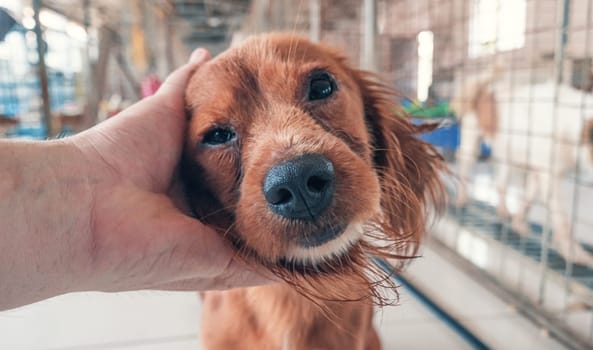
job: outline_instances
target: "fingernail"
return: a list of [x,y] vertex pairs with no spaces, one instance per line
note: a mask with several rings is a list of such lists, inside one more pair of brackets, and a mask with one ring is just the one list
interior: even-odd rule
[[191,55],[189,60],[191,63],[204,60],[206,57],[208,53],[208,51],[202,48],[197,48],[199,49],[194,50]]

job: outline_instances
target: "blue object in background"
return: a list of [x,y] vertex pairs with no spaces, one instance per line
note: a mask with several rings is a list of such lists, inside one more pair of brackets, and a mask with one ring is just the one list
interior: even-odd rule
[[72,75],[67,75],[61,72],[57,72],[53,71],[48,74],[48,87],[50,98],[51,110],[54,111],[61,109],[66,103],[71,103],[75,101],[75,79]]
[[[459,146],[460,131],[459,124],[455,122],[446,124],[433,131],[419,135],[419,138],[426,142],[430,143],[444,152],[451,152],[456,150]],[[417,125],[423,124],[427,121],[432,123],[440,121],[435,119],[429,119],[429,120],[413,118],[413,123]]]
[[[430,119],[413,118],[412,120],[414,124],[419,125],[428,122],[432,123],[437,122],[449,121],[434,131],[422,134],[417,137],[427,142],[438,148],[444,155],[452,155],[459,148],[461,132],[459,123],[450,118]],[[490,158],[492,153],[491,145],[481,142],[479,160],[485,160]]]
[[17,22],[13,16],[5,9],[4,8],[0,8],[0,42],[4,40],[6,36],[12,29]]
[[[18,119],[21,123],[7,131],[6,137],[22,137],[32,139],[44,139],[46,136],[42,118],[42,104],[40,84],[37,69],[33,63],[17,61],[13,58],[23,56],[17,55],[4,59],[0,59],[0,113],[5,117]],[[48,89],[50,100],[50,110],[54,113],[60,111],[65,104],[75,102],[76,79],[74,74],[50,69],[48,73]],[[26,44],[25,36],[28,30],[17,24],[12,26],[10,32],[20,34],[22,41]],[[10,49],[30,51],[35,48],[24,46]],[[0,42],[0,45],[7,45],[6,42]],[[63,132],[71,133],[70,129]]]
[[479,158],[482,160],[488,159],[491,157],[492,151],[491,146],[483,142],[480,145],[480,154]]

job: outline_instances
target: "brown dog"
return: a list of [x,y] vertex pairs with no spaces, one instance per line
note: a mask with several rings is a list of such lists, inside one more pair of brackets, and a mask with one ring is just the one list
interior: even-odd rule
[[380,349],[380,343],[372,324],[372,303],[384,304],[390,300],[378,292],[381,286],[394,287],[388,275],[373,264],[372,256],[401,260],[414,256],[425,230],[426,204],[443,197],[438,172],[442,167],[441,158],[432,147],[414,137],[421,130],[402,117],[398,117],[389,91],[367,73],[351,68],[340,53],[291,35],[270,34],[252,38],[212,60],[192,77],[186,95],[191,114],[184,169],[191,204],[198,218],[216,228],[236,246],[239,257],[250,263],[263,265],[286,282],[276,285],[204,293],[202,336],[205,349]]

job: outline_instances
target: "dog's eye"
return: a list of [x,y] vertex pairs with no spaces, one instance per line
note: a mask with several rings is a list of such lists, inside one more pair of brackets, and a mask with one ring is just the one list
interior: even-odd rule
[[205,134],[203,138],[202,143],[206,145],[213,146],[225,144],[230,142],[236,138],[236,133],[229,127],[216,127]]
[[325,99],[332,95],[335,90],[336,85],[333,79],[329,74],[324,72],[320,72],[312,76],[310,80],[309,90],[308,95],[308,99],[311,101]]

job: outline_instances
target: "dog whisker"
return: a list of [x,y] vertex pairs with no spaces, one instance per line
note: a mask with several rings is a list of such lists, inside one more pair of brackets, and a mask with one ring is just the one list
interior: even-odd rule
[[222,207],[207,214],[199,218],[202,220],[206,221],[211,217],[216,215],[222,212],[227,212],[235,210],[236,206],[237,205],[227,205],[229,206]]

